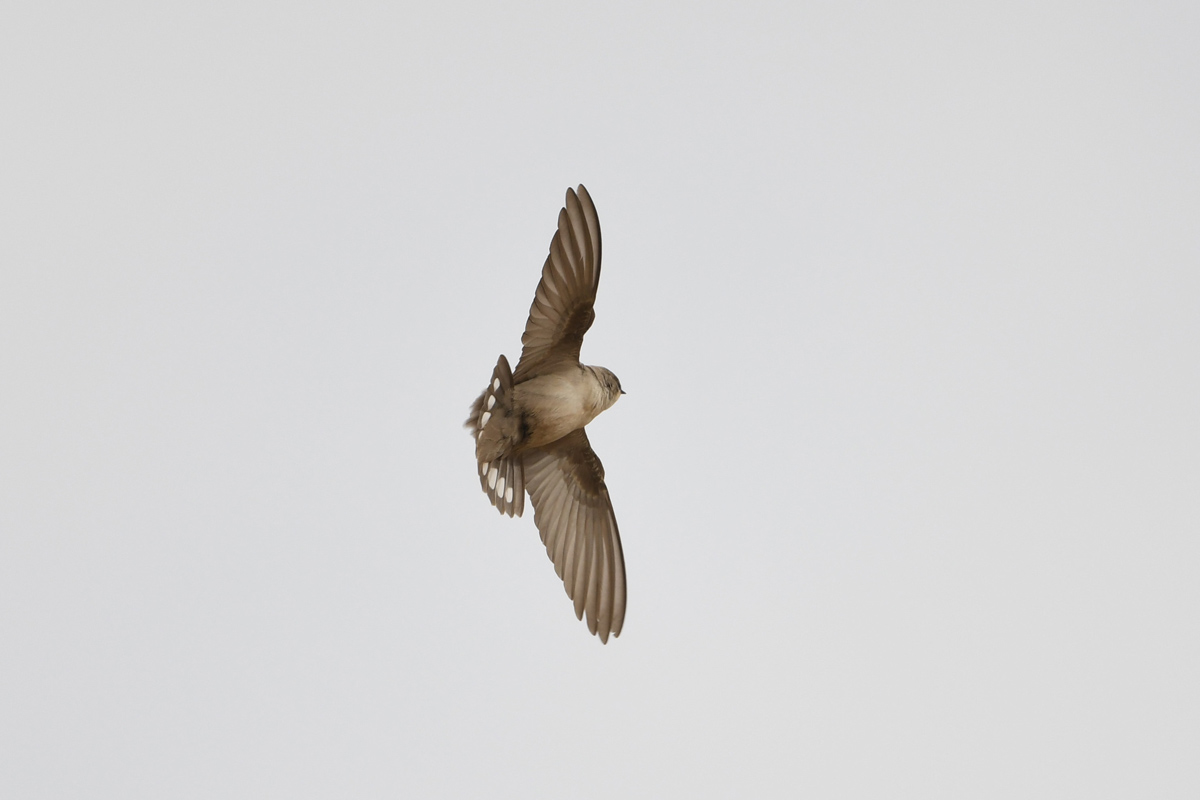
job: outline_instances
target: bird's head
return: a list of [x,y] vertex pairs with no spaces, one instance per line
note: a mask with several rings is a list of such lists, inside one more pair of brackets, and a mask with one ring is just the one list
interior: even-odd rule
[[625,394],[616,375],[606,368],[596,366],[595,371],[605,391],[605,398],[604,409],[611,407],[619,399],[620,395]]

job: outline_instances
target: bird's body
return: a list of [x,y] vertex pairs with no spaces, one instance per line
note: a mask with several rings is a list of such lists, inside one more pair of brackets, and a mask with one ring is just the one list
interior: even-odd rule
[[522,515],[526,490],[534,504],[536,525],[580,619],[586,610],[589,629],[606,642],[609,635],[619,635],[624,617],[626,595],[623,554],[602,467],[589,444],[583,428],[624,394],[615,375],[607,369],[579,363],[581,340],[594,319],[593,305],[600,272],[600,230],[595,208],[582,185],[577,193],[569,189],[522,340],[524,347],[515,373],[501,355],[488,388],[476,399],[466,424],[475,437],[481,487],[502,514]]
[[[528,431],[528,437],[518,444],[521,450],[543,446],[585,426],[615,402],[619,394],[607,386],[601,377],[600,368],[568,365],[553,372],[535,377],[515,385],[514,406],[526,419],[524,429]],[[489,453],[488,460],[495,455]]]

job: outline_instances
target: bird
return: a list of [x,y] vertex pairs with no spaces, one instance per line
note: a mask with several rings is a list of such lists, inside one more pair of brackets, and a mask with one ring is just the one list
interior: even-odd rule
[[583,338],[595,319],[594,306],[601,269],[601,231],[595,206],[583,184],[575,190],[568,188],[522,337],[522,353],[514,371],[501,353],[488,385],[473,404],[465,426],[474,437],[480,485],[490,501],[503,516],[522,516],[526,491],[534,508],[535,526],[580,621],[586,616],[587,629],[604,643],[621,633],[626,611],[626,575],[620,536],[601,462],[590,445],[584,427],[625,393],[616,375],[606,368],[584,365],[579,358]]

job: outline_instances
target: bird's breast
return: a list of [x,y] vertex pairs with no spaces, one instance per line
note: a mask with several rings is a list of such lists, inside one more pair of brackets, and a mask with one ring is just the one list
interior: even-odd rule
[[536,447],[548,444],[588,424],[603,408],[600,401],[604,390],[591,373],[578,367],[560,372],[536,377],[515,386],[515,408],[525,415],[530,425],[523,447]]

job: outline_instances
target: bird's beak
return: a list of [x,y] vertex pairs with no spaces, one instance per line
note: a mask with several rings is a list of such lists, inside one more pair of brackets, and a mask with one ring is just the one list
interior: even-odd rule
[[626,393],[622,388],[619,393],[623,395],[626,394]]

